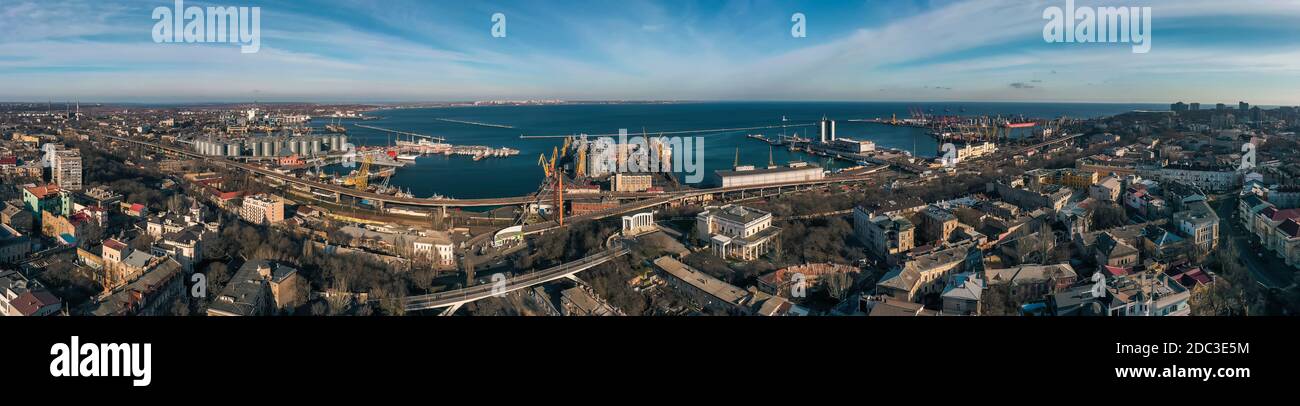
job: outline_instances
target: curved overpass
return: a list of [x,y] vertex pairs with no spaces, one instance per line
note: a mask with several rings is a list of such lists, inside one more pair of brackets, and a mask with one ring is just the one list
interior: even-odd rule
[[504,284],[498,287],[491,283],[476,285],[456,290],[425,295],[406,297],[403,302],[406,311],[416,311],[447,307],[458,307],[463,304],[493,296],[497,296],[510,292],[567,277],[594,267],[631,252],[622,245],[570,262],[540,271],[524,274],[507,279]]

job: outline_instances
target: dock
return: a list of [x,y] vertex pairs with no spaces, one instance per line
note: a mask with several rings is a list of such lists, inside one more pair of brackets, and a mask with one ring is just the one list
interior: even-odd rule
[[495,128],[514,129],[515,127],[507,125],[480,122],[461,120],[442,118],[435,118],[436,121],[479,126]]

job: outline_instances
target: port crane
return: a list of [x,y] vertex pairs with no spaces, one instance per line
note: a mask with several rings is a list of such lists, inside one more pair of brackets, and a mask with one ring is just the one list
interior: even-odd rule
[[369,173],[371,165],[374,159],[373,155],[367,155],[364,159],[361,166],[351,178],[351,183],[358,191],[366,191],[368,187]]
[[[561,154],[559,147],[554,147],[549,160],[544,153],[539,155],[538,164],[543,170],[544,179],[538,191],[535,205],[539,207],[544,200],[548,197],[546,192],[550,189],[552,192],[551,196],[553,205],[557,215],[557,222],[560,227],[564,227],[563,180],[563,171],[556,166]],[[527,217],[526,213],[520,217],[521,224]]]

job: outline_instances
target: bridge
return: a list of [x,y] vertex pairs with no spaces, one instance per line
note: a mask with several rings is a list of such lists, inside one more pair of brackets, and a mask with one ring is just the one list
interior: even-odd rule
[[569,277],[629,253],[629,249],[621,244],[616,244],[613,248],[586,257],[550,268],[513,277],[505,280],[503,284],[499,282],[478,285],[456,290],[425,295],[406,297],[403,304],[406,312],[445,308],[441,315],[450,315],[462,305],[489,297],[502,295],[510,292]]
[[1029,151],[1044,147],[1050,145],[1075,139],[1082,136],[1082,132],[1074,134],[1049,140],[1038,143],[1021,149],[1016,152],[1016,154],[1023,154]]

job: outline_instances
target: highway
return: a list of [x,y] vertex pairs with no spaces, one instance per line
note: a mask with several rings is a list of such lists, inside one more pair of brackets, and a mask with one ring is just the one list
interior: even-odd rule
[[624,246],[619,246],[567,263],[543,270],[529,273],[506,279],[505,284],[497,288],[495,283],[487,283],[456,290],[425,295],[407,297],[404,301],[405,311],[416,311],[447,307],[457,306],[492,296],[499,295],[560,279],[594,267],[631,252]]

